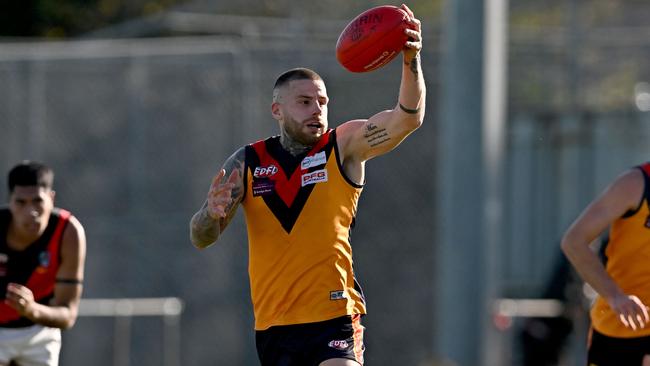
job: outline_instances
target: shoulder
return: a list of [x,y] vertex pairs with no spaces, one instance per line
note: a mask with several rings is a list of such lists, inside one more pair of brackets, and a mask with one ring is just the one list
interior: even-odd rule
[[224,167],[228,173],[233,169],[242,169],[245,161],[247,147],[252,145],[247,145],[242,147],[241,147],[235,151],[232,155],[227,158],[224,164]]
[[246,150],[248,147],[253,145],[254,144],[250,144],[241,147],[236,150],[227,160],[241,160],[245,155]]
[[69,251],[76,252],[82,251],[85,249],[86,243],[85,231],[83,226],[78,219],[74,215],[70,215],[68,219],[68,223],[65,228],[63,235],[61,244],[62,246],[62,253],[71,252]]
[[645,189],[645,179],[641,170],[637,168],[632,168],[621,173],[607,188],[604,193],[604,199],[611,201],[615,201],[622,205],[624,205],[629,209],[637,209],[642,200]]
[[367,127],[366,122],[369,120],[365,119],[357,119],[343,123],[335,128],[335,132],[337,141],[339,148],[345,148],[350,142],[356,136],[361,133],[364,133],[364,131]]
[[616,187],[623,191],[628,190],[636,190],[644,188],[645,184],[645,180],[644,175],[641,169],[637,168],[633,168],[625,171],[620,174],[612,183],[612,187]]

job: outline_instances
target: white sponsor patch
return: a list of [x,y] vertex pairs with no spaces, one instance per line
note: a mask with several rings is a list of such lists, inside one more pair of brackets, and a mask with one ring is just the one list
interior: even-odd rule
[[329,347],[334,348],[340,350],[344,350],[348,348],[349,346],[348,342],[345,340],[333,340],[328,343],[328,345]]
[[331,291],[330,294],[330,300],[338,300],[345,299],[347,298],[345,292],[343,291]]
[[322,169],[320,170],[319,170],[304,174],[301,177],[301,186],[303,187],[310,184],[314,184],[322,182],[326,182],[328,179],[327,171],[326,169]]
[[325,151],[320,152],[314,155],[305,157],[302,161],[301,164],[301,169],[308,169],[308,168],[324,164],[326,163],[326,158]]
[[274,165],[270,165],[266,167],[256,167],[253,174],[255,178],[268,178],[268,177],[272,176],[278,172],[278,168]]

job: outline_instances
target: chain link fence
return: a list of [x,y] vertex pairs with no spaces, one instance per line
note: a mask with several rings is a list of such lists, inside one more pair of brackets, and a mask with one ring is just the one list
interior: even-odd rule
[[[270,117],[271,90],[276,76],[290,67],[305,66],[317,70],[325,79],[331,99],[329,124],[333,127],[349,119],[364,118],[395,105],[400,77],[399,61],[370,74],[348,74],[335,62],[333,37],[311,38],[297,31],[294,38],[260,34],[225,37],[210,36],[151,39],[96,40],[47,43],[8,43],[0,45],[0,170],[5,172],[21,158],[47,161],[56,171],[57,204],[73,211],[87,229],[88,245],[84,298],[179,297],[182,301],[180,358],[182,365],[257,365],[247,273],[247,244],[242,213],[237,215],[217,246],[200,252],[189,243],[188,220],[202,204],[211,179],[225,159],[240,146],[277,133],[277,122]],[[511,55],[511,111],[508,126],[507,188],[501,283],[504,297],[529,297],[539,293],[549,275],[563,229],[582,206],[620,170],[648,159],[649,115],[629,108],[606,109],[584,108],[572,113],[561,105],[523,97],[519,91],[538,93],[519,82],[532,74],[544,76],[566,68],[565,59],[554,57],[556,50],[536,46],[525,53],[527,41],[515,38]],[[436,250],[434,211],[437,142],[436,134],[439,44],[436,31],[429,32],[422,60],[428,87],[427,115],[424,125],[392,153],[367,163],[367,181],[352,237],[356,270],[369,302],[367,360],[372,365],[432,365],[433,301],[435,294],[432,265]],[[81,317],[74,328],[65,332],[62,365],[113,365],[114,326],[112,319]],[[162,322],[152,318],[132,319],[129,362],[135,365],[163,365]],[[627,62],[647,60],[649,44],[636,44],[627,49]],[[594,47],[589,51],[601,55],[608,47]],[[562,75],[559,82],[543,85],[562,89]]]

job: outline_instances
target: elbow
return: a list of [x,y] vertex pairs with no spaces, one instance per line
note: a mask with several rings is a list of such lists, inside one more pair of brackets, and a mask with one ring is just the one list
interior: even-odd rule
[[422,115],[417,117],[412,123],[412,127],[414,131],[415,130],[421,127],[423,123],[424,116],[422,113]]
[[404,124],[407,130],[410,131],[409,133],[414,131],[421,127],[423,123],[423,115],[418,114],[406,119],[404,122]]
[[411,132],[417,129],[423,125],[424,114],[422,110],[420,110],[416,113],[412,114],[402,113],[399,115],[400,121],[401,126],[406,130]]
[[575,241],[571,239],[571,235],[568,233],[563,236],[563,237],[560,244],[560,248],[566,257],[570,258],[572,254],[575,250]]
[[560,244],[560,248],[562,252],[566,254],[570,247],[570,243],[568,242],[566,234],[561,240]]
[[69,319],[68,319],[61,324],[60,329],[65,330],[67,330],[71,328],[75,325],[76,321],[76,316]]
[[407,119],[407,124],[408,122],[409,126],[413,131],[417,129],[422,126],[424,120],[425,114],[425,105],[426,104],[422,103],[417,110],[417,113],[413,114],[410,114]]
[[73,306],[68,306],[66,310],[66,315],[55,324],[52,325],[63,330],[67,330],[71,328],[75,325],[78,315],[78,310],[77,305]]
[[198,249],[201,250],[206,248],[214,244],[214,241],[202,240],[198,239],[192,232],[190,235],[190,240],[193,246]]

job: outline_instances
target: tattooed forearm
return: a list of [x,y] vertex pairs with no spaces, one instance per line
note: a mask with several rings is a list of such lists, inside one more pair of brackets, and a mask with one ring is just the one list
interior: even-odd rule
[[419,73],[420,67],[419,68],[420,60],[420,55],[419,53],[409,61],[405,61],[405,65],[409,66],[409,69],[413,74],[416,79],[419,77]]
[[224,169],[226,170],[226,177],[228,177],[236,170],[239,178],[232,190],[231,193],[232,202],[226,207],[226,212],[233,211],[241,201],[244,194],[244,190],[243,179],[245,167],[245,148],[241,148],[227,160],[224,165]]
[[210,216],[207,208],[208,202],[206,201],[203,206],[192,218],[190,224],[190,238],[192,243],[199,248],[204,248],[210,245],[216,241],[220,235],[221,229],[219,222]]
[[[225,171],[225,175],[218,181],[213,182],[207,199],[202,207],[192,218],[190,224],[190,237],[192,242],[196,247],[204,248],[216,242],[220,235],[230,222],[234,216],[237,208],[243,199],[245,190],[243,180],[244,171],[245,149],[241,148],[237,152],[227,159],[222,169]],[[227,198],[230,198],[229,202],[224,205]]]
[[388,133],[385,128],[381,128],[372,123],[368,123],[366,127],[366,131],[364,132],[364,136],[367,140],[370,147],[375,147],[386,142],[390,140],[390,137]]

